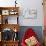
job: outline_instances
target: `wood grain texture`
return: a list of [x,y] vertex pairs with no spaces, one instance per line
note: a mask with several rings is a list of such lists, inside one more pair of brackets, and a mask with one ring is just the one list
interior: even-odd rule
[[19,30],[19,25],[18,24],[14,25],[16,24],[2,24],[1,26],[0,24],[0,28],[3,32],[3,29],[8,28],[12,29],[14,31],[15,28],[18,32]]
[[[1,15],[3,14],[1,13],[0,12],[1,16],[1,22],[0,27],[0,31],[1,33],[4,29],[8,28],[14,31],[16,28],[16,32],[18,32],[20,28],[19,23],[18,25],[18,21],[17,20],[17,24],[7,24],[9,23],[3,24],[3,17],[4,19],[6,15]],[[18,46],[18,41],[12,41],[12,40],[7,42],[6,40],[5,42],[1,40],[0,42],[0,46]],[[13,10],[18,13],[16,15],[18,18],[18,15],[19,7],[0,7],[0,11],[2,12],[2,10],[7,10],[11,11]],[[11,16],[15,15],[15,14],[11,15],[12,14],[10,14],[6,16]],[[14,17],[15,17],[16,16],[14,16]]]
[[18,46],[18,41],[13,42],[15,41],[6,41],[2,43],[4,44],[2,45],[11,46]]

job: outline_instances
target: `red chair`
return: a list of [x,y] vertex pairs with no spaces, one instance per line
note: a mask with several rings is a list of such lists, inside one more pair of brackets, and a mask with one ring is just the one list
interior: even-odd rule
[[[23,38],[22,39],[21,45],[23,46],[27,46],[25,42],[25,39],[29,39],[27,38],[34,36],[37,40],[37,36],[36,33],[32,30],[34,29],[31,28],[27,29],[25,33]],[[38,41],[36,45],[34,46],[41,46],[40,42]]]

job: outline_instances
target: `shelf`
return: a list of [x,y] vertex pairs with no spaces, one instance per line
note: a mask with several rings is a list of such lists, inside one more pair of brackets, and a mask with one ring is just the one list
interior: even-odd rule
[[9,16],[2,16],[2,22],[1,20],[2,24],[7,24],[5,23],[10,24],[18,24],[18,16],[14,16],[13,15]]
[[18,41],[14,41],[16,42],[12,41],[11,42],[9,41],[10,42],[5,41],[7,42],[2,42],[3,46],[18,46]]
[[12,29],[14,31],[16,29],[18,33],[20,27],[19,26],[18,24],[0,24],[1,28],[1,30],[5,29],[6,28]]
[[10,14],[10,13],[7,15],[6,15],[5,14],[1,16],[5,16],[19,16],[19,12],[15,14]]
[[14,9],[16,10],[20,7],[0,7],[0,10],[4,10],[9,9],[7,10],[11,9],[9,10]]
[[[2,17],[0,19],[1,19],[1,23],[0,24],[6,24],[7,23],[7,24],[12,24],[12,23],[14,24],[18,24],[18,16],[19,16],[19,7],[0,7],[0,16]],[[11,18],[9,19],[9,16],[11,16],[12,17],[13,16],[14,17],[13,20]],[[15,17],[17,18],[15,19]],[[13,23],[14,20],[14,23]],[[10,22],[11,21],[11,23]],[[16,16],[17,16],[17,17]],[[10,21],[9,20],[10,20]],[[12,21],[11,20],[12,20]],[[16,20],[16,21],[15,21]]]
[[0,42],[0,46],[18,46],[19,41],[4,41],[6,42],[2,41]]
[[14,42],[19,42],[19,40],[14,40],[16,41],[9,40],[11,41],[2,41],[5,43],[14,43],[12,42],[16,43]]
[[10,15],[17,15],[18,17],[19,11],[19,7],[0,7],[0,14],[3,15],[7,15],[5,16]]
[[[0,31],[1,33],[0,34],[1,39],[0,39],[1,41],[0,41],[0,46],[18,46],[19,39],[17,39],[18,38],[18,32],[19,32],[20,27],[18,23],[18,17],[19,17],[19,7],[0,7],[0,22],[1,24],[0,24]],[[7,35],[7,38],[6,39],[2,39],[6,37],[5,35]],[[4,35],[4,33],[7,33]],[[5,32],[5,31],[7,31]],[[10,39],[10,38],[12,38]],[[14,40],[14,39],[16,39]],[[13,31],[13,32],[12,31]],[[9,32],[10,32],[10,33]],[[11,33],[12,32],[12,33]],[[9,40],[8,39],[9,39]],[[8,40],[8,41],[7,41]],[[16,41],[17,40],[17,41]]]

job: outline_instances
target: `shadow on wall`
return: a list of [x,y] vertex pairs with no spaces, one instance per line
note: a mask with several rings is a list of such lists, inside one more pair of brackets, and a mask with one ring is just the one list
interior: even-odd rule
[[19,37],[20,41],[21,41],[25,32],[28,28],[32,28],[36,33],[38,38],[41,43],[43,42],[43,33],[42,26],[21,26],[20,28]]

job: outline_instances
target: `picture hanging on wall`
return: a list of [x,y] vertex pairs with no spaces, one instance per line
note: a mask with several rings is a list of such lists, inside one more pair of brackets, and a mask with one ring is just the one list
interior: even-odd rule
[[23,10],[23,17],[26,19],[36,19],[37,17],[37,9],[29,9],[27,8]]

